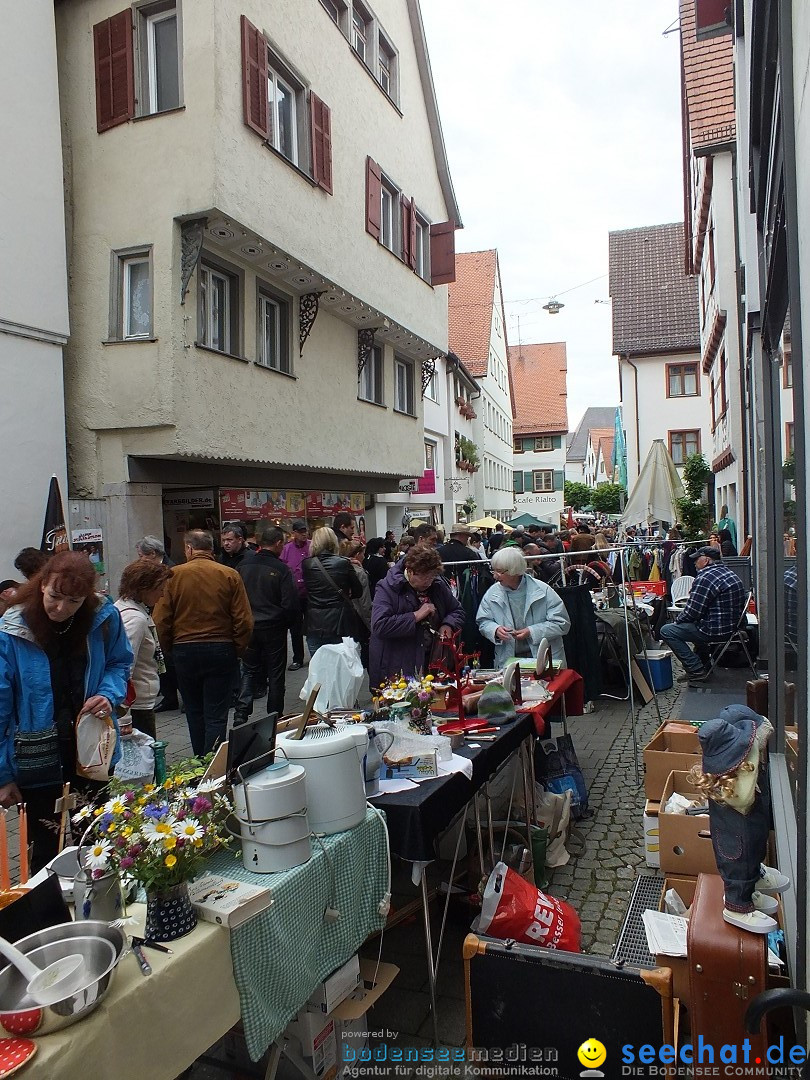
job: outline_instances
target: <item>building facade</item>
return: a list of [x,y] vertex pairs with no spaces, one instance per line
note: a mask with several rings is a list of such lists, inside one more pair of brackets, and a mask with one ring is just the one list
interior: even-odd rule
[[564,493],[566,455],[567,413],[567,351],[565,342],[542,344],[522,344],[509,347],[509,362],[515,396],[513,492],[515,515],[527,513],[558,527],[565,502]]
[[696,280],[684,273],[683,224],[677,223],[612,232],[609,237],[610,291],[613,303],[613,350],[618,360],[620,396],[626,446],[628,486],[631,490],[655,438],[664,440],[677,466],[682,466],[693,453],[708,455],[711,439],[710,383],[701,366],[699,317]]
[[384,527],[388,512],[373,497],[425,471],[423,390],[447,344],[447,283],[454,274],[454,227],[461,222],[450,182],[418,0],[383,0],[374,5],[285,0],[272,6],[230,0],[136,4],[120,13],[110,0],[65,0],[57,9],[63,130],[67,161],[72,309],[75,333],[66,354],[72,494],[106,499],[112,561],[126,561],[139,534],[153,532],[178,542],[184,528],[238,518],[307,516],[315,525],[343,508],[365,518],[367,532]]
[[63,350],[69,334],[62,155],[61,151],[54,6],[47,0],[33,0],[25,5],[8,5],[0,38],[0,95],[6,104],[0,115],[0,214],[3,242],[0,257],[0,368],[3,374],[0,420],[6,450],[0,462],[0,497],[6,510],[0,537],[0,578],[20,578],[12,563],[22,546],[40,546],[50,479],[55,473],[65,494],[67,470],[64,409]]
[[565,481],[585,483],[585,465],[590,443],[590,432],[596,430],[613,430],[616,409],[615,405],[607,407],[591,407],[586,410],[575,430],[569,432],[566,440]]
[[508,361],[508,346],[498,257],[495,250],[478,251],[456,255],[456,278],[449,291],[449,347],[461,360],[480,387],[481,395],[473,408],[474,449],[466,447],[457,428],[457,461],[463,462],[467,453],[471,454],[473,466],[478,465],[474,487],[475,515],[490,515],[506,520],[512,511],[512,445],[514,414],[514,401]]

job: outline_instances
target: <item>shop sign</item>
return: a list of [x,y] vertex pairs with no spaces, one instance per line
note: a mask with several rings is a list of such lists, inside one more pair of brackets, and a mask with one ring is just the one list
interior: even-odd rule
[[292,519],[297,517],[333,515],[343,510],[362,515],[365,509],[365,496],[361,493],[311,492],[286,490],[235,489],[220,489],[220,514],[223,521],[231,520]]
[[215,504],[214,491],[211,489],[196,491],[174,491],[164,492],[163,499],[163,504],[166,509],[179,510],[185,510],[201,508],[213,508]]
[[403,493],[416,493],[419,488],[420,480],[416,479],[404,479],[399,481],[398,490]]
[[365,510],[365,497],[363,493],[328,492],[308,492],[306,498],[306,510],[307,516],[332,516],[341,512],[349,512],[355,514],[362,514]]
[[74,529],[71,533],[71,546],[74,551],[85,551],[99,576],[105,574],[103,546],[103,531],[99,528],[88,528],[84,529]]

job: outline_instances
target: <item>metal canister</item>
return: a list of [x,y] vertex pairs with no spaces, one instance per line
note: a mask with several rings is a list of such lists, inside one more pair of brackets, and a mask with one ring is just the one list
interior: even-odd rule
[[159,740],[154,742],[155,783],[160,786],[166,779],[167,774],[166,761],[166,755],[167,741]]

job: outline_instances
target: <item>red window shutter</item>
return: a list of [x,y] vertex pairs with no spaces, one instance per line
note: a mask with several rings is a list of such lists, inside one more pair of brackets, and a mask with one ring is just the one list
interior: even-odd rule
[[265,139],[269,137],[268,114],[268,68],[267,45],[261,32],[242,14],[241,21],[243,80],[243,118],[246,125]]
[[375,239],[379,240],[381,233],[381,203],[382,183],[381,170],[378,164],[368,157],[367,162],[366,193],[366,229]]
[[430,226],[431,285],[447,284],[455,281],[455,232],[456,226],[454,221],[448,221]]
[[135,115],[133,39],[132,16],[130,8],[96,25],[93,29],[97,120],[97,131],[101,132],[126,122]]
[[314,92],[310,91],[311,133],[312,155],[312,175],[317,184],[330,194],[333,194],[332,179],[331,116],[331,110]]
[[732,26],[731,5],[730,0],[695,0],[695,17],[696,37],[699,42],[711,37],[732,33]]
[[401,253],[402,261],[413,268],[415,264],[415,251],[412,242],[412,224],[414,216],[413,201],[402,195],[401,200],[402,238]]
[[409,265],[412,269],[416,270],[416,241],[417,219],[416,207],[413,199],[411,202],[410,226],[409,251]]

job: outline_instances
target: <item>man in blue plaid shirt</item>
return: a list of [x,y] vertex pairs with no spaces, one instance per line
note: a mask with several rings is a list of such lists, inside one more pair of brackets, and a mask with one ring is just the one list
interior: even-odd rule
[[[704,547],[698,551],[694,561],[698,572],[686,605],[675,621],[661,627],[660,636],[684,666],[685,674],[678,681],[698,681],[706,678],[709,670],[708,645],[727,639],[737,628],[745,606],[747,594],[739,577],[720,562],[720,551],[712,547]],[[696,645],[694,652],[689,643]]]

